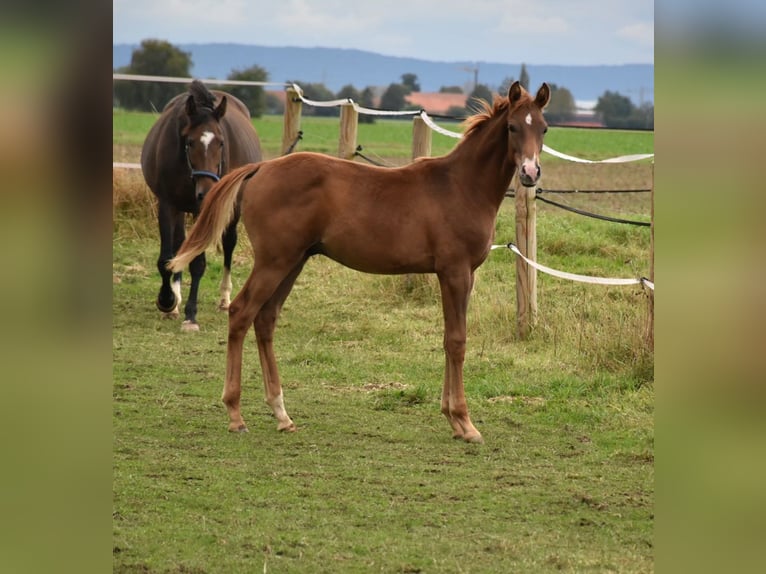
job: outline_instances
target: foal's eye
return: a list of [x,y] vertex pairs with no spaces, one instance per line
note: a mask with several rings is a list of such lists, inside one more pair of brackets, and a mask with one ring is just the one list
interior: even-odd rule
[[516,133],[518,130],[517,126],[513,124],[509,124],[508,127],[509,131],[512,133]]
[[543,134],[546,134],[548,130],[548,129],[547,125],[543,130]]

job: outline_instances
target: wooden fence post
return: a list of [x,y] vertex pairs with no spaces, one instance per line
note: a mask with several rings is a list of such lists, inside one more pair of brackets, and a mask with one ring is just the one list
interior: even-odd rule
[[351,102],[341,104],[340,123],[340,128],[338,156],[343,159],[353,159],[357,146],[357,137],[358,113]]
[[[536,261],[537,257],[535,187],[527,188],[520,184],[517,175],[514,179],[515,183],[515,200],[516,244],[522,254],[532,261]],[[524,339],[528,337],[535,322],[537,313],[537,274],[536,269],[528,265],[523,259],[516,257],[517,280],[516,284],[517,300],[517,325],[520,338]]]
[[413,116],[413,123],[412,160],[421,157],[427,157],[431,155],[432,141],[432,133],[429,127],[420,116]]
[[290,151],[296,141],[300,130],[302,107],[302,102],[299,97],[301,94],[296,89],[301,89],[294,85],[286,88],[285,101],[285,106],[283,124],[283,134],[281,150],[281,154],[284,155]]

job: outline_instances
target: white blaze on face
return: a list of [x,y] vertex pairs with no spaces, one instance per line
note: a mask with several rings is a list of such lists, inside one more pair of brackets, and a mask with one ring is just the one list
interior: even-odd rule
[[[538,174],[539,158],[536,152],[531,158],[527,157],[523,158],[521,166],[521,173],[534,180],[537,180]],[[533,121],[531,113],[527,113],[524,119],[525,123],[530,126],[532,125]]]
[[206,131],[200,136],[200,142],[204,145],[206,154],[210,144],[215,136],[214,132]]

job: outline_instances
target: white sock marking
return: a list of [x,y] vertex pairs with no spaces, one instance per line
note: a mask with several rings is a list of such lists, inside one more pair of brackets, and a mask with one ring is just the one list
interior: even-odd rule
[[224,269],[224,272],[220,288],[221,300],[219,304],[227,306],[230,304],[230,298],[233,286],[232,285],[230,270]]
[[182,301],[181,290],[181,280],[174,280],[171,284],[172,291],[173,291],[176,297],[176,306],[174,310],[178,310],[180,306]]

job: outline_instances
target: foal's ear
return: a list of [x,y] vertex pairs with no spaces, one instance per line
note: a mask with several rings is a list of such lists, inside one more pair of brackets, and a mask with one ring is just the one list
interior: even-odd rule
[[535,100],[536,105],[541,109],[544,109],[550,101],[551,93],[550,89],[547,83],[543,82],[536,95]]
[[221,100],[218,106],[214,110],[213,114],[216,120],[220,120],[225,114],[227,106],[227,100],[226,96],[222,96]]
[[515,105],[519,101],[524,91],[524,89],[518,80],[513,82],[509,89],[508,97],[510,102],[511,106]]

